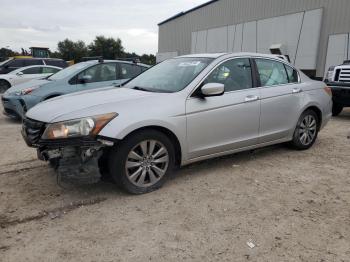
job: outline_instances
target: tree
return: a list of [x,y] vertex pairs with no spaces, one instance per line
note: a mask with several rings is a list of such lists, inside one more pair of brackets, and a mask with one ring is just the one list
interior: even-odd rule
[[88,47],[89,51],[89,56],[101,56],[105,59],[114,59],[120,57],[124,57],[124,47],[122,46],[122,42],[120,38],[115,39],[113,38],[107,38],[103,36],[96,36],[96,37],[93,41]]
[[149,65],[155,65],[156,63],[156,56],[152,54],[143,54],[140,58],[141,62]]
[[75,62],[79,62],[83,59],[82,58],[87,56],[88,54],[88,49],[83,41],[79,41],[81,40],[75,42],[68,39],[64,40],[59,42],[57,48],[61,58],[65,60],[74,60]]
[[0,48],[0,61],[2,61],[8,58],[8,57],[12,57],[13,56],[18,55],[18,53],[6,47],[7,48]]

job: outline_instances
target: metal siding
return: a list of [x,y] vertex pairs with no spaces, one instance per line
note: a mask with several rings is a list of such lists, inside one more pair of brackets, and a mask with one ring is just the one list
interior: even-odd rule
[[326,55],[325,73],[331,65],[338,65],[342,63],[343,61],[347,59],[348,44],[349,38],[349,34],[340,34],[336,35],[331,35],[329,38],[327,56]]
[[295,66],[304,69],[315,69],[317,66],[317,57],[320,35],[321,25],[322,19],[323,9],[316,9],[318,10],[309,11],[305,12],[302,29],[300,36],[297,53],[295,64]]
[[236,27],[235,25],[231,25],[233,26],[228,26],[228,38],[227,41],[228,39],[227,47],[228,45],[227,51],[229,52],[233,52],[234,43]]
[[289,14],[298,13],[307,10],[317,9],[323,7],[324,11],[321,29],[317,65],[317,70],[318,76],[322,76],[324,71],[329,35],[349,32],[350,24],[350,17],[349,13],[350,7],[350,0],[221,0],[196,10],[169,22],[159,26],[159,52],[178,51],[179,55],[191,53],[191,36],[192,32],[230,25],[238,24],[247,22]]
[[207,50],[205,50],[209,53],[226,52],[227,52],[228,48],[227,47],[227,25],[226,27],[222,27],[210,29],[207,32]]
[[242,51],[249,52],[257,52],[257,23],[256,21],[252,21],[244,24],[243,40],[242,45]]
[[239,24],[237,25],[236,26],[235,36],[234,39],[233,52],[241,52],[242,50],[243,33],[243,24]]
[[202,30],[204,31],[199,31],[197,34],[197,39],[196,44],[195,53],[203,53],[207,52],[207,30]]

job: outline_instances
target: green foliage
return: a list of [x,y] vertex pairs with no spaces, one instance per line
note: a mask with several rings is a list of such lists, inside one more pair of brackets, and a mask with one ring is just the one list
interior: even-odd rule
[[3,61],[9,57],[17,55],[19,55],[18,53],[8,48],[0,48],[0,61]]
[[123,57],[124,53],[124,46],[123,48],[121,39],[107,38],[103,36],[96,36],[96,37],[93,41],[88,47],[89,51],[89,56],[101,56],[105,59],[113,59],[121,57]]
[[55,53],[55,55],[67,61],[70,60],[74,60],[75,62],[79,62],[83,59],[81,58],[88,56],[88,49],[83,41],[79,41],[81,40],[75,42],[68,39],[59,42],[57,48],[57,53]]
[[[88,57],[101,56],[105,59],[128,58],[139,58],[141,62],[147,64],[152,65],[156,64],[156,59],[155,55],[151,54],[144,54],[140,56],[133,52],[131,53],[125,52],[122,42],[120,38],[115,39],[110,37],[108,38],[104,36],[96,36],[92,43],[86,45],[82,40],[74,41],[68,39],[58,42],[57,47],[57,51],[50,53],[50,57],[55,58],[60,58],[67,61],[74,60],[76,64],[77,62],[81,62],[83,57]],[[3,58],[4,59],[11,56],[18,55],[18,53],[6,48],[0,48],[0,59]]]

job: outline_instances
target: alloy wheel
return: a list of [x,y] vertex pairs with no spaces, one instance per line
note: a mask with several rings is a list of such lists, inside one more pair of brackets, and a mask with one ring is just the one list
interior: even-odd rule
[[169,155],[168,151],[164,145],[160,142],[155,140],[144,140],[135,146],[129,153],[126,160],[125,166],[127,177],[131,183],[139,187],[149,187],[157,183],[165,174],[167,170],[169,163]]
[[312,115],[306,115],[302,121],[301,122],[299,128],[299,139],[301,143],[305,146],[307,146],[311,144],[314,140],[317,133],[317,122],[316,118]]

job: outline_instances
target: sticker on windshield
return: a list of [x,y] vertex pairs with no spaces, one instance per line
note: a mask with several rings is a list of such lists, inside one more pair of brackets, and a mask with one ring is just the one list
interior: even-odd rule
[[180,67],[186,67],[197,66],[202,62],[200,61],[193,61],[189,62],[183,62],[178,65]]

